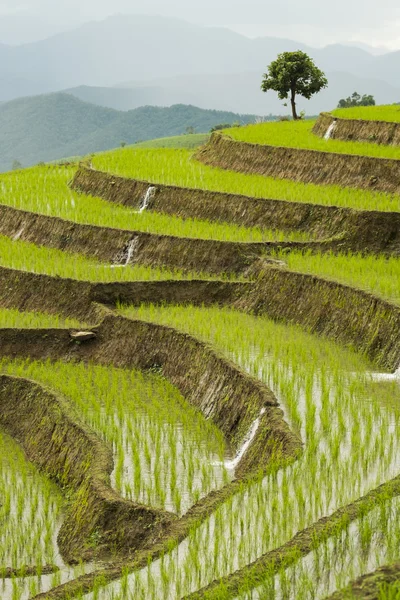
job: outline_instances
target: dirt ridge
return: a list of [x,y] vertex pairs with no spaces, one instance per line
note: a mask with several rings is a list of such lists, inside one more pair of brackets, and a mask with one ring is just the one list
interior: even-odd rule
[[105,304],[113,308],[121,302],[135,306],[148,302],[155,304],[182,304],[227,306],[251,314],[260,315],[289,324],[297,324],[309,331],[351,346],[366,354],[376,366],[395,371],[400,363],[400,307],[365,291],[311,275],[268,266],[262,261],[256,267],[257,281],[239,283],[215,281],[159,281],[95,284],[41,275],[0,267],[0,306],[29,311],[46,311],[68,317],[75,317],[91,323],[98,323],[103,313],[100,305]]
[[237,141],[224,134],[213,133],[208,143],[197,152],[196,159],[207,165],[245,173],[257,174],[292,180],[306,183],[325,184],[333,184],[364,189],[372,189],[396,194],[400,194],[400,160],[356,155],[323,152],[305,149],[263,145]]
[[81,164],[70,185],[75,191],[102,198],[110,202],[137,209],[150,185],[156,187],[156,192],[147,210],[185,218],[204,219],[211,221],[234,223],[249,227],[267,227],[271,229],[306,232],[320,240],[338,238],[336,248],[348,248],[354,251],[395,253],[400,254],[400,213],[359,210],[307,203],[251,197],[247,196],[165,185],[122,177],[88,168]]
[[208,345],[173,328],[144,321],[127,319],[110,313],[104,317],[101,324],[92,329],[96,334],[96,339],[80,344],[72,341],[68,330],[56,329],[37,330],[33,329],[0,329],[0,355],[12,358],[30,358],[34,360],[56,360],[81,361],[118,367],[138,368],[145,371],[157,367],[172,384],[176,386],[190,403],[198,408],[218,426],[234,449],[239,449],[253,422],[259,415],[262,407],[266,410],[254,443],[261,450],[256,454],[250,453],[245,455],[235,472],[237,477],[246,475],[251,471],[257,471],[278,453],[285,455],[297,454],[301,447],[300,439],[291,432],[283,418],[283,414],[274,395],[268,388],[219,355]]
[[[367,600],[378,600],[382,598],[381,591],[382,584],[390,584],[396,582],[400,582],[400,562],[396,562],[389,565],[382,566],[375,571],[364,575],[349,584],[347,588],[338,591],[325,600],[353,600],[360,598]],[[388,600],[391,598],[395,600],[395,596],[387,596]]]
[[0,204],[0,234],[13,238],[66,251],[79,253],[102,261],[123,263],[130,244],[134,241],[134,250],[129,264],[137,264],[196,272],[203,271],[212,274],[227,273],[238,274],[244,271],[256,258],[272,250],[318,247],[321,245],[311,242],[258,242],[254,243],[221,241],[191,238],[185,238],[82,224],[56,217],[43,215],[22,210]]
[[332,129],[330,137],[333,139],[338,139],[346,141],[356,141],[374,143],[385,145],[400,145],[400,122],[394,122],[378,121],[358,119],[348,119],[337,117],[329,113],[323,112],[319,116],[313,128],[313,133],[323,138],[331,124],[335,122],[335,127]]

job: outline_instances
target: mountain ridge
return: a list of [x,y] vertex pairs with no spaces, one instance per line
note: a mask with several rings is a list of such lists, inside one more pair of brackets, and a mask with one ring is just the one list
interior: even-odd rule
[[393,70],[400,57],[400,51],[374,56],[361,48],[334,44],[319,49],[291,40],[269,37],[251,39],[227,28],[199,26],[179,19],[147,16],[117,15],[101,21],[92,21],[74,29],[63,32],[42,40],[18,46],[0,45],[0,102],[18,97],[61,90],[84,85],[109,88],[121,81],[155,79],[163,77],[179,77],[184,75],[231,74],[258,70],[261,76],[269,62],[281,51],[302,49],[311,54],[319,66],[326,71],[344,71],[359,77],[382,80],[391,85],[393,78]]
[[129,145],[139,141],[184,134],[187,128],[193,128],[200,133],[207,132],[215,125],[222,123],[231,123],[239,120],[244,123],[254,122],[256,115],[242,115],[226,111],[203,110],[197,107],[179,104],[168,108],[146,106],[125,112],[98,106],[82,101],[69,94],[61,93],[51,94],[17,99],[0,105],[0,171],[11,170],[13,161],[17,160],[25,167],[44,161],[48,161],[105,150],[118,146],[123,142]]

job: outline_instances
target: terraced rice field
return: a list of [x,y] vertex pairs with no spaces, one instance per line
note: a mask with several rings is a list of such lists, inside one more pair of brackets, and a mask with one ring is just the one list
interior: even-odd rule
[[268,144],[291,139],[295,149],[304,149],[308,138],[334,162],[356,151],[374,162],[385,156],[400,162],[400,150],[372,143],[324,141],[311,133],[309,124],[281,123],[230,130],[239,145],[220,145],[218,134],[202,150],[174,148],[174,140],[156,141],[155,148],[124,148],[91,157],[85,165],[46,165],[0,176],[0,512],[1,524],[0,597],[5,600],[45,599],[130,600],[226,599],[317,600],[356,598],[396,599],[400,580],[400,196],[396,191],[396,164],[380,190],[365,189],[356,171],[344,174],[345,185],[330,185],[328,172],[315,183],[300,169],[263,176],[263,161],[256,162],[260,173],[246,174],[246,142]]
[[400,122],[400,109],[399,105],[382,105],[384,106],[362,107],[357,107],[342,109],[334,109],[331,114],[337,117],[347,119],[360,119],[370,121]]
[[236,140],[253,144],[268,145],[311,150],[315,150],[321,152],[327,152],[384,158],[398,159],[398,149],[366,142],[328,140],[319,138],[311,133],[316,121],[310,120],[305,121],[268,123],[260,124],[226,130],[225,134]]

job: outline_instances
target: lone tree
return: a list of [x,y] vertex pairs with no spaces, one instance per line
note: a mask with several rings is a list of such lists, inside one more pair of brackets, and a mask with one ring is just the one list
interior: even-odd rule
[[327,79],[322,71],[317,67],[312,59],[305,53],[301,51],[294,52],[286,52],[279,54],[276,60],[272,61],[268,67],[261,85],[262,91],[266,92],[272,90],[277,91],[279,99],[284,100],[290,96],[293,117],[294,121],[299,119],[296,109],[296,95],[300,95],[307,99],[329,85]]

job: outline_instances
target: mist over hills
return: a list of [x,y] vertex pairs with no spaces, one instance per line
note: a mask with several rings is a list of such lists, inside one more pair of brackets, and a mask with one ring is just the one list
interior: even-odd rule
[[207,111],[193,106],[177,105],[167,108],[161,108],[146,106],[127,112],[123,112],[90,104],[64,93],[56,93],[47,95],[24,98],[0,104],[0,171],[10,170],[14,160],[18,160],[24,166],[71,156],[82,155],[119,146],[122,141],[128,144],[143,140],[183,134],[187,127],[192,127],[198,132],[208,132],[212,126],[222,123],[232,123],[238,120],[244,123],[254,122],[256,115],[241,115],[225,111]]
[[[66,90],[66,92],[88,102],[121,110],[129,110],[146,104],[160,106],[168,106],[179,103],[193,104],[205,109],[211,108],[243,113],[270,114],[288,114],[289,110],[272,92],[268,94],[262,93],[260,89],[260,73],[256,71],[234,74],[191,75],[157,79],[150,82],[126,82],[119,87],[111,88],[83,86]],[[300,97],[297,100],[299,110],[305,109],[308,116],[316,115],[325,110],[330,110],[336,106],[340,98],[346,97],[356,90],[360,93],[372,93],[378,103],[392,103],[400,101],[400,89],[383,81],[360,78],[346,73],[332,72],[327,74],[330,84],[328,88],[308,101]]]
[[301,49],[309,53],[328,75],[331,87],[308,106],[305,100],[304,107],[308,114],[331,108],[341,96],[350,94],[356,89],[361,93],[375,93],[380,102],[399,101],[399,92],[394,76],[398,68],[400,52],[375,55],[361,48],[336,44],[316,49],[294,41],[270,37],[251,39],[225,28],[203,27],[175,19],[145,16],[114,16],[103,21],[91,22],[73,30],[58,34],[43,40],[17,46],[0,45],[0,102],[23,96],[75,88],[80,86],[103,88],[114,86],[119,90],[128,88],[134,92],[87,90],[73,91],[76,96],[107,106],[130,108],[146,103],[161,105],[190,102],[208,108],[223,108],[236,111],[247,111],[268,113],[285,112],[273,93],[265,95],[259,91],[261,77],[267,65],[281,51]]

